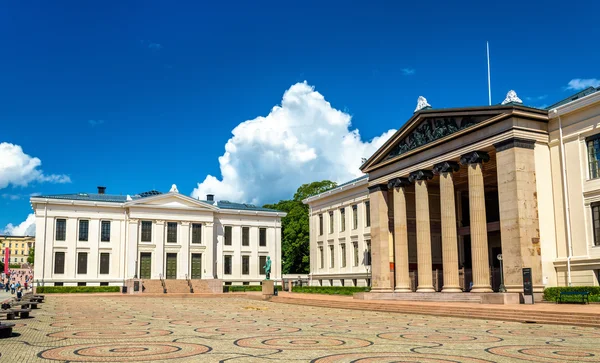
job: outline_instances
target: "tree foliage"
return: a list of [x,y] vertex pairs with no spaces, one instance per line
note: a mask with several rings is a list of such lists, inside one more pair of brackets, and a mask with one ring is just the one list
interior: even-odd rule
[[337,186],[335,182],[325,180],[302,185],[298,188],[292,200],[282,200],[277,203],[264,205],[265,208],[270,208],[280,210],[286,212],[287,216],[282,219],[282,269],[284,274],[297,273],[308,273],[310,265],[309,256],[310,256],[309,245],[309,223],[308,206],[302,203],[302,200],[314,195],[324,192]]
[[29,251],[29,254],[27,258],[27,262],[31,265],[35,264],[34,263],[34,259],[35,251],[34,253],[35,246],[32,246]]

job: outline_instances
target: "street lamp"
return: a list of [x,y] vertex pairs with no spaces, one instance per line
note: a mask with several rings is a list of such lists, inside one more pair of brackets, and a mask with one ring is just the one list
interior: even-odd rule
[[507,291],[506,290],[503,281],[503,265],[502,260],[503,262],[503,258],[502,254],[498,254],[497,257],[500,263],[500,281],[499,292],[503,293]]

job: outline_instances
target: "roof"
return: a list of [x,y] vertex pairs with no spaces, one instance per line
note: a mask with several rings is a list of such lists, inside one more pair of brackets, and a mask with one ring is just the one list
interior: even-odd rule
[[[80,201],[119,203],[127,203],[127,196],[119,195],[83,193],[73,193],[71,194],[41,195],[32,198],[49,199],[69,200]],[[216,207],[220,209],[229,210],[241,210],[267,212],[283,212],[278,210],[266,208],[258,207],[252,204],[236,203],[225,201],[216,201]],[[139,200],[144,198],[164,194],[154,190],[142,193],[136,195],[130,196],[132,200]],[[208,205],[215,206],[215,201],[199,200]]]
[[307,204],[322,197],[327,196],[333,195],[347,188],[348,186],[363,182],[366,184],[370,175],[366,174],[362,176],[341,184],[334,188],[328,190],[324,192],[305,198],[302,202],[305,204]]
[[35,238],[35,236],[27,236],[9,235],[0,235],[0,239],[10,239],[21,238],[26,239],[31,238]]
[[592,87],[589,87],[585,89],[566,98],[556,103],[545,108],[546,110],[550,110],[558,107],[586,96],[596,92],[600,92],[600,87],[596,88]]

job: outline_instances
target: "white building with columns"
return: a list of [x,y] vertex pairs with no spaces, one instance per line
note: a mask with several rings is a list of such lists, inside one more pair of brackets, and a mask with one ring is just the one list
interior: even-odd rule
[[286,213],[253,205],[214,200],[213,195],[208,195],[206,200],[199,200],[181,194],[174,185],[169,193],[153,191],[127,196],[105,194],[105,187],[98,187],[98,193],[84,193],[34,196],[30,200],[36,216],[35,280],[48,286],[75,286],[122,285],[128,279],[204,280],[219,279],[226,285],[258,285],[265,277],[263,266],[268,255],[272,259],[271,279],[281,279],[281,219]]

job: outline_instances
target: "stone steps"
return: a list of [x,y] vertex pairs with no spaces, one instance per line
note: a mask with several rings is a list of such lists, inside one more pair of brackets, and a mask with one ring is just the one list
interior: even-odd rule
[[160,280],[142,280],[143,292],[144,293],[155,293],[153,294],[163,293],[163,288]]
[[401,313],[467,318],[521,322],[533,322],[541,324],[555,324],[600,327],[600,315],[583,313],[563,313],[557,312],[508,309],[488,309],[474,306],[467,309],[460,309],[455,306],[438,306],[418,304],[397,304],[358,301],[350,299],[346,301],[294,298],[278,296],[270,298],[272,302],[303,305],[321,307]]
[[191,292],[190,287],[187,280],[166,279],[165,282],[167,293],[189,293]]
[[194,293],[222,293],[223,291],[222,284],[222,280],[210,279],[205,280],[201,279],[192,279],[191,282],[193,289]]

